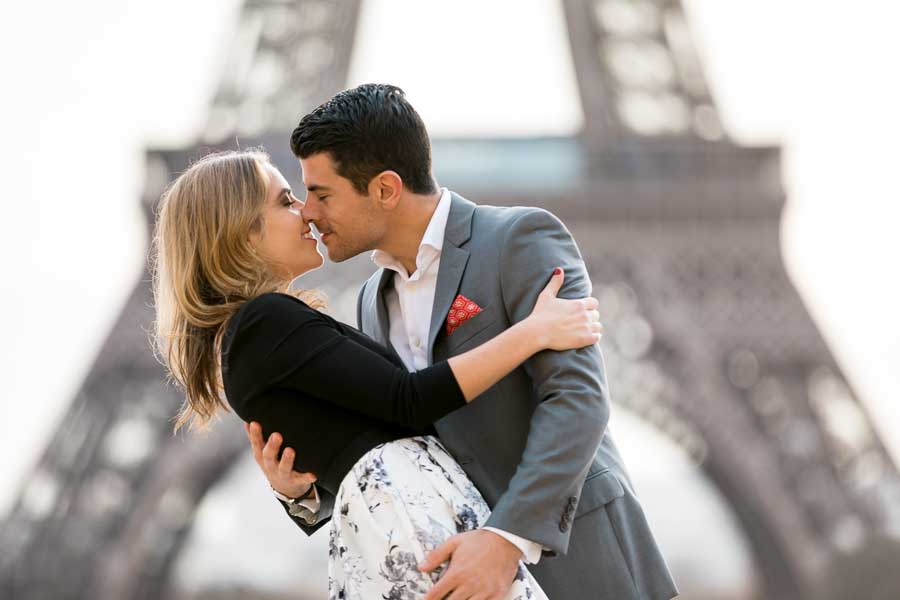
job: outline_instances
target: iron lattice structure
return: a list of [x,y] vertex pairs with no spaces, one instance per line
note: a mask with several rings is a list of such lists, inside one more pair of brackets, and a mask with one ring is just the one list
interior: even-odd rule
[[[887,534],[900,531],[900,477],[783,270],[778,241],[782,201],[778,148],[740,148],[726,138],[705,81],[680,2],[667,0],[562,0],[585,117],[584,130],[574,138],[519,140],[435,140],[434,149],[438,179],[481,203],[541,205],[569,223],[582,249],[604,311],[606,359],[615,403],[637,414],[681,445],[697,460],[731,506],[751,546],[766,599],[850,598],[846,574],[876,555],[897,562],[900,552]],[[146,333],[153,319],[148,275],[142,276],[87,378],[0,532],[0,591],[9,598],[167,598],[170,568],[190,527],[196,504],[247,447],[236,420],[227,419],[206,436],[172,437],[171,419],[181,402],[150,351]],[[148,154],[148,186],[144,201],[149,225],[155,203],[170,178],[209,147],[263,144],[286,173],[297,172],[285,139],[300,115],[345,86],[359,7],[358,0],[247,1],[203,136],[196,147]],[[315,275],[350,319],[356,287],[372,267],[363,259]]]

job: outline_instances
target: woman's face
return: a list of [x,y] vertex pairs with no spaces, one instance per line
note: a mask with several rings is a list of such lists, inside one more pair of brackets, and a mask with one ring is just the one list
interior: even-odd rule
[[274,166],[267,164],[266,168],[269,178],[269,187],[262,213],[263,224],[260,231],[251,234],[251,241],[257,252],[261,254],[277,274],[292,279],[323,265],[324,259],[318,247],[318,241],[312,236],[311,229],[304,220],[300,210],[302,203],[295,197],[283,176]]

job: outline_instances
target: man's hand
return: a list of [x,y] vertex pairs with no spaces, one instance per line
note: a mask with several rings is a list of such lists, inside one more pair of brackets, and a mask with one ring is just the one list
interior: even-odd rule
[[499,600],[505,596],[514,582],[522,552],[514,545],[504,538],[491,531],[478,529],[455,535],[431,552],[420,565],[420,571],[431,572],[449,559],[450,564],[440,579],[423,600],[441,600],[445,597],[449,600]]
[[272,488],[290,498],[296,498],[306,495],[310,490],[311,486],[316,480],[316,476],[311,473],[300,473],[293,470],[293,466],[295,455],[293,449],[289,447],[285,448],[280,461],[276,460],[282,441],[281,435],[274,431],[263,445],[262,428],[258,422],[252,422],[244,426],[251,444],[255,461],[263,471]]

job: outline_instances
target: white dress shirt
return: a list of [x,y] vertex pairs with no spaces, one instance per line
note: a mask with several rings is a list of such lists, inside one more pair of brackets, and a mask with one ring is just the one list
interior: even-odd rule
[[[375,250],[371,257],[377,266],[394,271],[393,286],[385,287],[384,296],[389,319],[389,339],[409,372],[418,371],[428,366],[427,360],[429,332],[443,241],[451,204],[451,195],[448,189],[441,187],[441,196],[420,243],[416,259],[416,270],[411,276],[402,264],[389,254],[381,250]],[[537,563],[541,556],[541,545],[508,532],[491,527],[484,527],[506,539],[522,551],[526,563]]]
[[289,514],[303,519],[307,524],[312,525],[317,521],[317,514],[320,508],[320,498],[317,488],[314,483],[311,487],[314,495],[312,498],[301,500],[292,504],[288,505]]

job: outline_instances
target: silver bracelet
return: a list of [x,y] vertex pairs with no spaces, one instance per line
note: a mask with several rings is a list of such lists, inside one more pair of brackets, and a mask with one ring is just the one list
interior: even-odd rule
[[297,503],[302,500],[309,499],[310,494],[313,490],[313,486],[311,484],[306,493],[302,495],[295,498],[291,498],[281,493],[274,488],[270,486],[274,494],[278,499],[287,504],[292,505]]

